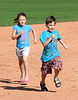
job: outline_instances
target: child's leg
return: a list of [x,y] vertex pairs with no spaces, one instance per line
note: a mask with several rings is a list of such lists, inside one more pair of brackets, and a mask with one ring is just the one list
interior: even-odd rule
[[24,79],[24,72],[22,64],[23,63],[22,60],[19,60],[19,66],[21,73],[21,81],[25,80]]
[[41,80],[40,84],[42,92],[43,91],[48,91],[47,87],[46,89],[45,79],[47,74],[43,74],[42,72]]
[[59,70],[55,69],[55,73],[54,80],[56,87],[60,87],[61,86],[61,82],[60,82],[58,77],[59,73]]
[[45,84],[45,79],[47,74],[43,74],[43,72],[41,78],[41,83],[44,84]]
[[55,74],[54,79],[57,78],[58,78],[59,72],[59,70],[55,69]]
[[52,61],[53,61],[53,67],[55,70],[54,80],[56,87],[60,87],[61,86],[61,82],[60,82],[58,77],[59,73],[62,69],[62,60],[61,62],[60,57],[56,56],[57,57],[54,57]]
[[28,77],[28,58],[25,56],[23,56],[23,60],[24,68],[25,76],[25,80],[26,82],[29,78]]
[[42,72],[41,80],[40,84],[42,92],[43,91],[48,91],[48,90],[45,83],[45,79],[47,75],[47,74],[51,74],[52,72],[52,68],[48,65],[50,65],[50,61],[46,62],[42,62],[41,72]]

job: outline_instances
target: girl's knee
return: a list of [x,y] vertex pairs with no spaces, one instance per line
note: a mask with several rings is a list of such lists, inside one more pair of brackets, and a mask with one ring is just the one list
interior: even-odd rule
[[25,55],[23,58],[23,62],[28,62],[28,59]]

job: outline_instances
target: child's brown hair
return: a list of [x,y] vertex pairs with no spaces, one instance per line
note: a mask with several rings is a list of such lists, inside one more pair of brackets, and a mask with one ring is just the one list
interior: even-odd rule
[[19,13],[15,19],[14,18],[14,23],[18,23],[18,20],[20,16],[25,16],[27,20],[27,17],[25,13]]
[[46,24],[48,25],[50,23],[54,22],[56,25],[56,20],[54,16],[48,16],[46,20]]

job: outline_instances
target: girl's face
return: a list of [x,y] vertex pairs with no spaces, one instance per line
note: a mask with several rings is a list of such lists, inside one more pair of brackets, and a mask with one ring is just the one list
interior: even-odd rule
[[18,22],[21,26],[25,26],[26,22],[26,17],[24,16],[20,16],[18,20]]
[[54,32],[55,26],[56,26],[55,22],[51,22],[53,23],[50,23],[47,25],[46,26],[50,32]]

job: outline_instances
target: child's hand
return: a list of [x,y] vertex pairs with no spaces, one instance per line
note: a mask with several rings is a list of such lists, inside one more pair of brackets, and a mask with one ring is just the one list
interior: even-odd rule
[[20,32],[20,34],[21,36],[24,32],[22,29]]
[[56,37],[55,36],[53,33],[51,37],[52,39]]
[[35,40],[34,43],[37,44],[37,40]]
[[68,50],[68,46],[64,46],[65,49]]

